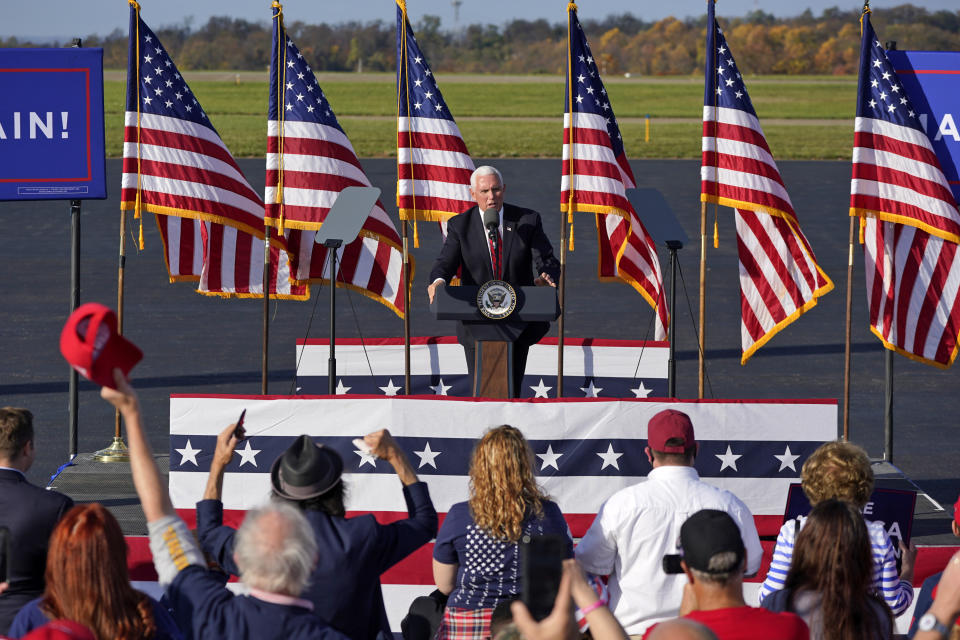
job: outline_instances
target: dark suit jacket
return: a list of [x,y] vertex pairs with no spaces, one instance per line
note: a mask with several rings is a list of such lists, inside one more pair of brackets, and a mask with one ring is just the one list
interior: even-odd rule
[[[542,272],[548,273],[556,282],[559,278],[560,268],[559,261],[554,257],[552,247],[543,230],[540,215],[535,211],[503,203],[503,279],[515,286],[533,286],[535,277]],[[474,207],[450,219],[447,228],[447,238],[430,274],[430,282],[442,278],[448,282],[457,272],[458,267],[462,266],[461,282],[466,285],[478,286],[493,278],[489,248],[482,222],[482,215],[478,207]]]
[[[381,591],[380,574],[428,542],[437,534],[438,520],[425,482],[418,482],[402,488],[409,518],[382,525],[370,514],[350,518],[334,517],[315,510],[303,511],[312,528],[319,546],[319,557],[309,585],[301,597],[314,602],[314,614],[353,640],[393,639]],[[197,530],[202,549],[214,557],[224,570],[236,576],[239,570],[233,558],[235,530],[223,525],[223,503],[217,500],[204,500],[197,503]]]
[[5,634],[20,607],[41,594],[45,586],[44,575],[49,537],[55,525],[68,510],[73,507],[73,500],[58,492],[45,490],[30,483],[17,471],[0,469],[0,525],[8,528],[11,535],[11,556],[8,560],[8,577],[9,587],[0,597],[0,633]]

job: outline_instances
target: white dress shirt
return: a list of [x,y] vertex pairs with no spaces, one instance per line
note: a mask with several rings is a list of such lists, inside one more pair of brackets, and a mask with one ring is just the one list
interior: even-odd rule
[[663,555],[677,553],[681,525],[691,515],[703,509],[715,509],[727,512],[739,526],[747,554],[746,574],[754,574],[760,569],[762,550],[753,517],[746,505],[733,494],[703,482],[694,468],[685,466],[660,466],[650,471],[646,481],[619,491],[609,498],[575,550],[576,557],[585,570],[598,575],[609,575],[610,608],[629,635],[642,635],[647,628],[660,621],[677,617],[686,578],[685,574],[668,575],[662,570]]

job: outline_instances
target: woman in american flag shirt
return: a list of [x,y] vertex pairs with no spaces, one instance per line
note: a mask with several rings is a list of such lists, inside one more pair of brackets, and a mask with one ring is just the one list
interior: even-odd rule
[[433,557],[433,572],[438,589],[449,596],[443,619],[436,636],[438,640],[481,640],[489,637],[490,615],[498,603],[517,598],[520,592],[519,543],[533,536],[555,534],[563,536],[567,542],[566,555],[572,558],[572,541],[568,527],[558,506],[537,486],[533,471],[533,455],[522,433],[512,426],[504,425],[488,430],[474,450],[470,466],[470,499],[451,507],[437,536]]

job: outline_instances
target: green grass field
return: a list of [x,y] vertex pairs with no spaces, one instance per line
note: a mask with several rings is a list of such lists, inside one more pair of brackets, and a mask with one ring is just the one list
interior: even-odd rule
[[[564,89],[562,79],[513,77],[508,83],[489,78],[460,80],[454,76],[442,85],[445,100],[457,120],[472,155],[479,157],[560,157]],[[759,77],[747,79],[748,89],[775,156],[780,159],[830,159],[850,157],[856,85],[854,78]],[[702,80],[691,78],[616,80],[607,84],[611,102],[620,121],[629,158],[689,158],[699,156],[702,106]],[[321,85],[360,157],[389,157],[395,155],[395,89],[391,75],[359,81],[351,73],[338,77],[324,77]],[[187,74],[192,89],[233,154],[241,158],[265,154],[267,90],[266,82],[207,80]],[[113,158],[121,154],[125,82],[109,79],[105,83],[107,154]],[[651,118],[651,141],[644,142],[644,116]]]

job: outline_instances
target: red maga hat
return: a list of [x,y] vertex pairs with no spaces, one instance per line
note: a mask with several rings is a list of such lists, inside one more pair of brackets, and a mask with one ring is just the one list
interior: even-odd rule
[[[652,450],[667,453],[682,453],[688,448],[694,446],[695,442],[693,426],[688,415],[680,411],[668,409],[658,413],[652,417],[648,423],[647,433],[648,445]],[[665,443],[672,438],[682,439],[682,444],[668,447]]]
[[104,305],[97,303],[86,303],[77,308],[68,319],[61,333],[60,342],[61,352],[68,363],[82,375],[97,384],[115,389],[113,370],[119,368],[126,376],[143,357],[142,351],[131,342],[117,333],[117,321],[114,312]]

